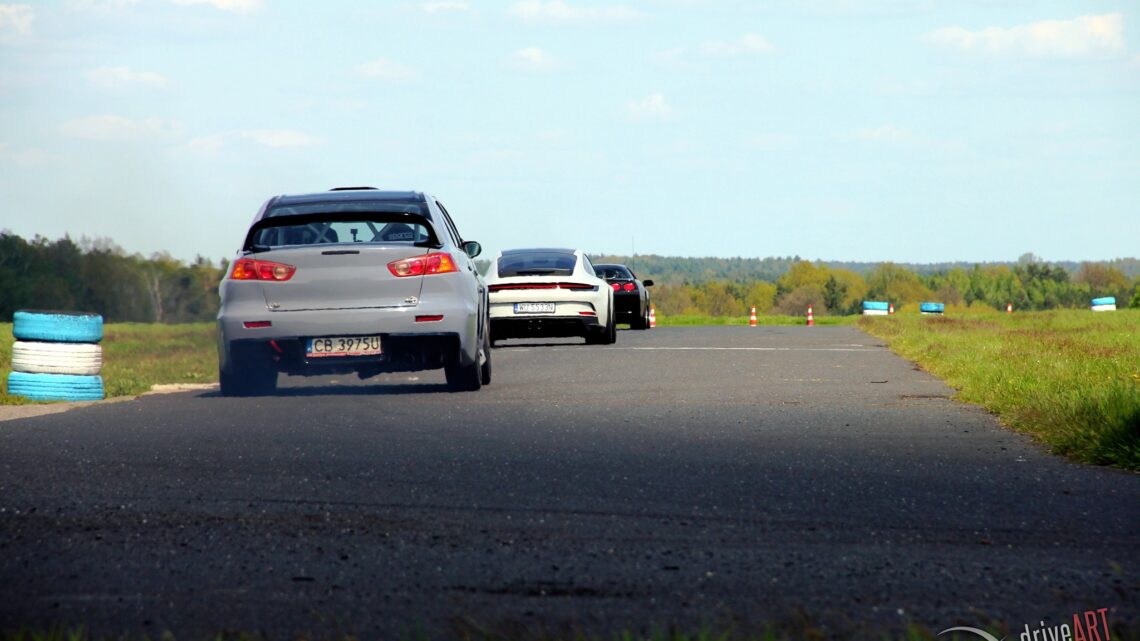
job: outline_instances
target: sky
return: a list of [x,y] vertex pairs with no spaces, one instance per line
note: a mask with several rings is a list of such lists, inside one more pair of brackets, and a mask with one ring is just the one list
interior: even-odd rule
[[446,205],[465,239],[481,241],[487,252],[525,246],[564,246],[599,253],[761,257],[798,255],[809,259],[919,262],[1014,260],[1027,251],[1049,260],[1095,260],[1140,255],[1140,2],[1001,0],[447,0],[380,2],[253,0],[47,0],[0,4],[0,228],[27,237],[109,239],[131,254],[165,252],[181,260],[233,258],[252,216],[269,196],[353,185],[425,191]]

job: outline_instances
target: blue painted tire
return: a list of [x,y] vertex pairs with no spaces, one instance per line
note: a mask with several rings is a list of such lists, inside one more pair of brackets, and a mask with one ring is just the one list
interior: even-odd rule
[[942,303],[925,302],[920,304],[920,312],[933,313],[944,313],[945,305]]
[[13,335],[18,340],[33,341],[80,343],[97,343],[103,339],[103,317],[97,314],[57,311],[38,311],[22,310],[14,312],[13,321]]
[[1091,300],[1091,306],[1110,305],[1115,305],[1116,301],[1115,297],[1104,297],[1100,298],[1096,298]]
[[11,372],[8,377],[7,386],[7,394],[22,396],[32,400],[51,401],[81,401],[102,400],[105,395],[102,376],[89,376],[15,372]]
[[889,302],[869,301],[863,301],[863,310],[876,310],[887,311],[889,307]]

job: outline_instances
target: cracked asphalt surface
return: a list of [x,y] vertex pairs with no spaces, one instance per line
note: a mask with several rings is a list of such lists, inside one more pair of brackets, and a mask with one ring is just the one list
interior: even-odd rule
[[710,626],[746,632],[771,624],[818,628],[830,638],[871,638],[913,622],[935,632],[954,625],[989,625],[1018,633],[1026,623],[1070,621],[1074,612],[1108,607],[1108,621],[1140,626],[1140,475],[1069,463],[1002,427],[985,411],[950,400],[951,389],[850,327],[778,328],[722,327],[621,331],[617,346],[585,346],[569,341],[509,341],[493,352],[495,382],[479,393],[448,394],[441,371],[357,381],[354,377],[282,378],[282,391],[270,397],[231,400],[206,391],[164,395],[0,423],[0,627],[83,623],[97,634],[174,632],[182,640],[233,629],[279,637],[348,631],[368,638],[392,638],[419,628],[439,639],[481,629],[510,634],[579,631],[609,636],[613,631]]

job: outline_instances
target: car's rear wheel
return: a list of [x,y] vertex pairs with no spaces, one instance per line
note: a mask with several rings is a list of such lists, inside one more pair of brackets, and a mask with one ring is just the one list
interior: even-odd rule
[[607,323],[604,328],[599,328],[586,334],[586,343],[590,345],[606,345],[616,343],[616,325],[613,310],[611,305]]
[[231,356],[231,361],[228,368],[220,368],[219,373],[220,390],[223,396],[254,396],[272,393],[276,388],[278,374],[276,370],[261,364],[234,360]]
[[484,361],[480,369],[481,385],[487,385],[491,383],[492,377],[491,350],[490,325],[488,321],[485,333],[483,347]]
[[[465,364],[459,358],[445,365],[445,375],[447,384],[452,391],[478,391],[484,383],[484,372],[477,352],[476,359],[471,364]],[[479,350],[487,354],[487,359],[483,362],[487,365],[486,375],[487,383],[490,378],[489,353],[489,337],[485,334],[483,344]]]
[[647,305],[641,316],[636,318],[632,319],[630,325],[631,329],[640,330],[648,329],[648,307]]

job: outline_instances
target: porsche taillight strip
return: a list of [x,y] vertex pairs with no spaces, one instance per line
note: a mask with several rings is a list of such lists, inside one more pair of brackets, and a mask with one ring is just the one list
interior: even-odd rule
[[580,283],[558,282],[560,283],[527,283],[505,284],[492,285],[488,288],[491,293],[507,290],[529,290],[540,289],[544,290],[555,289],[562,289],[574,291],[597,291],[598,287]]

